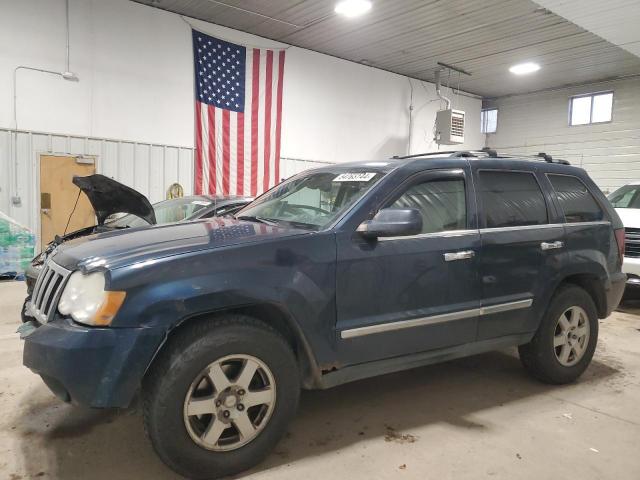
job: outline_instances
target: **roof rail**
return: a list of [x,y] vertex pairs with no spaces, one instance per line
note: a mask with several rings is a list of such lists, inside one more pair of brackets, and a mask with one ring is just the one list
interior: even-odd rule
[[414,154],[403,156],[393,156],[392,159],[407,159],[425,157],[432,157],[436,156],[443,157],[474,158],[485,158],[510,159],[527,159],[543,161],[549,163],[553,163],[566,165],[570,165],[569,161],[562,159],[555,159],[550,155],[544,152],[540,152],[536,155],[500,154],[495,150],[488,147],[484,147],[480,150],[441,151]]
[[544,152],[539,152],[536,157],[539,157],[543,159],[548,163],[556,163],[566,165],[571,165],[569,164],[571,163],[566,160],[560,159],[553,159],[552,155],[547,154]]
[[484,157],[489,156],[493,156],[490,154],[496,152],[492,150],[484,150],[469,150],[447,151],[442,151],[428,152],[409,155],[403,156],[393,156],[392,159],[406,159],[423,157],[430,156],[464,157],[471,157],[475,158],[480,156]]

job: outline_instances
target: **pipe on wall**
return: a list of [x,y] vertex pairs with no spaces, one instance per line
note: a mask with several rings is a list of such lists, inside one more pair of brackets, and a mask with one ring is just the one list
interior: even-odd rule
[[62,72],[36,67],[20,65],[15,68],[13,74],[13,115],[14,131],[11,154],[13,158],[14,170],[13,174],[14,178],[14,191],[12,197],[12,203],[17,206],[21,205],[21,198],[18,192],[19,185],[18,172],[17,137],[18,124],[17,117],[17,74],[19,70],[27,70],[61,76],[64,79],[70,81],[79,81],[78,75],[70,71],[70,35],[69,12],[69,0],[65,0],[66,36],[65,67]]

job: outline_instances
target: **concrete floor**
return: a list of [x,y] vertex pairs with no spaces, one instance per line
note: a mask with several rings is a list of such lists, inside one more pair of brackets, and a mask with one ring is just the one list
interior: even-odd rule
[[[326,391],[304,392],[298,415],[288,434],[267,461],[246,474],[246,478],[257,479],[385,478],[414,479],[545,479],[552,478],[638,480],[640,476],[640,308],[626,306],[601,324],[600,342],[592,365],[577,384],[561,387],[544,386],[525,375],[513,350],[497,352],[363,381]],[[22,283],[0,283],[0,478],[14,480],[35,478],[80,479],[170,479],[179,478],[159,462],[145,437],[138,411],[116,412],[85,409],[58,402],[37,376],[21,365],[22,346],[14,332],[19,323],[19,310],[25,292]]]

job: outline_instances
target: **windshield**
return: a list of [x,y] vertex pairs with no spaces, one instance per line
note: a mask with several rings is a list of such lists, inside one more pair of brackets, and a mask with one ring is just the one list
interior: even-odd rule
[[640,209],[640,185],[628,185],[620,188],[612,193],[607,197],[615,208],[631,208]]
[[297,176],[266,193],[237,214],[236,218],[243,219],[251,219],[268,223],[287,223],[296,227],[314,230],[320,230],[328,226],[352,205],[385,174],[378,171],[359,168],[349,172],[342,168],[333,171],[325,169]]
[[[205,198],[195,197],[183,197],[181,198],[171,199],[159,202],[153,205],[157,224],[162,224],[175,222],[187,219],[202,209],[210,205],[212,202]],[[148,225],[146,221],[132,214],[128,214],[106,223],[109,227],[116,228],[136,227]]]

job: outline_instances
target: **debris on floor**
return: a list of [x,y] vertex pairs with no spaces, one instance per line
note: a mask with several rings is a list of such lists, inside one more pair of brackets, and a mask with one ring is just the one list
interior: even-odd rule
[[417,441],[419,437],[409,434],[403,434],[396,431],[393,427],[386,425],[385,442],[394,442],[403,444],[406,443],[413,443]]

